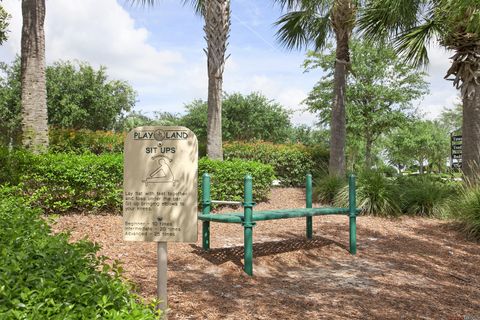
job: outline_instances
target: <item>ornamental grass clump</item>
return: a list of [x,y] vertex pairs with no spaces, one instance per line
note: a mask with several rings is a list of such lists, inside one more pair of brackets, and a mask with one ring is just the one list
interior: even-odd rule
[[424,216],[438,216],[442,215],[447,199],[456,192],[455,185],[447,180],[445,181],[438,177],[429,175],[421,175],[423,176],[400,177],[397,180],[398,193],[401,199],[400,204],[403,213]]
[[[363,214],[378,216],[397,216],[401,212],[395,186],[395,182],[393,179],[385,177],[382,173],[374,170],[366,170],[359,173],[357,177],[356,189],[357,193],[357,208],[361,208]],[[349,191],[347,185],[340,190],[335,199],[336,206],[343,207],[348,207],[348,199]]]
[[314,181],[313,194],[313,200],[325,204],[333,204],[335,198],[341,189],[346,186],[347,182],[343,177],[326,175],[326,176],[319,178]]
[[480,175],[473,180],[464,182],[459,189],[459,193],[455,196],[450,198],[445,209],[447,216],[454,219],[460,223],[461,230],[470,238],[476,240],[480,240]]

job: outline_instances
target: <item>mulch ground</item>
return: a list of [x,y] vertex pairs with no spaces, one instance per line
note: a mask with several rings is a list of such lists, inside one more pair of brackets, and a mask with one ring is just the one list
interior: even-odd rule
[[[169,319],[476,319],[480,319],[480,244],[466,240],[451,222],[433,219],[404,217],[399,219],[389,219],[361,216],[357,219],[357,256],[348,253],[348,218],[344,216],[314,217],[314,239],[305,240],[305,218],[258,222],[254,229],[254,277],[248,277],[243,272],[243,229],[240,225],[211,223],[211,252],[203,252],[201,248],[201,222],[197,242],[193,244],[168,243],[168,271]],[[113,215],[71,215],[60,217],[54,226],[55,231],[70,230],[72,241],[86,237],[102,246],[101,254],[122,262],[126,278],[135,284],[139,294],[148,299],[156,296],[156,247],[155,243],[125,242],[122,237],[122,217]],[[255,210],[304,207],[305,197],[303,189],[273,189],[269,202],[259,204]]]

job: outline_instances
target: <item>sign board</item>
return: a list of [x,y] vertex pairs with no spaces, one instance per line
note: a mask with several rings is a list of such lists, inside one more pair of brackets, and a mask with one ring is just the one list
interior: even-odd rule
[[452,132],[451,131],[450,137],[451,135],[451,147],[450,164],[451,168],[457,169],[461,169],[462,165],[462,137],[461,132],[460,130],[456,130]]
[[197,188],[198,146],[197,139],[193,132],[184,127],[146,126],[133,129],[126,137],[124,153],[124,198],[123,207],[124,237],[125,241],[178,242],[197,242]]
[[452,150],[460,150],[461,152],[462,148],[462,144],[454,144],[456,145],[452,145]]

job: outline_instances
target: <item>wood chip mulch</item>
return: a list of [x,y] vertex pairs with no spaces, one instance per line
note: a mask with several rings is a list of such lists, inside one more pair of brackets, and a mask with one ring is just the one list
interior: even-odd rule
[[[466,240],[452,222],[433,219],[406,217],[395,219],[360,216],[357,220],[358,251],[356,257],[348,253],[348,218],[344,216],[323,216],[314,218],[314,239],[305,240],[305,218],[259,222],[254,228],[254,277],[248,277],[243,272],[243,230],[240,225],[211,223],[211,252],[203,252],[201,248],[201,221],[198,240],[195,244],[168,243],[168,266],[169,319],[468,319],[480,319],[480,243]],[[56,232],[70,230],[72,242],[85,237],[101,245],[101,254],[120,261],[125,271],[124,277],[135,284],[139,294],[148,299],[156,296],[156,247],[154,243],[124,242],[122,236],[122,217],[117,215],[77,215],[61,216],[52,227]],[[302,189],[285,188],[272,190],[269,201],[256,206],[256,210],[304,207],[305,195]],[[221,211],[233,211],[227,208]]]

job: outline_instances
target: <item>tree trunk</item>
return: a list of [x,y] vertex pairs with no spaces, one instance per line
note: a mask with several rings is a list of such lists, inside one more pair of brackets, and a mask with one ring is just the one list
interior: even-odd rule
[[216,159],[223,160],[222,137],[222,89],[224,65],[226,60],[225,56],[230,25],[230,0],[207,0],[204,2],[205,10],[205,25],[204,30],[207,43],[207,52],[208,75],[209,79],[208,84],[208,113],[207,136],[207,156],[212,159]]
[[22,142],[24,147],[31,150],[36,153],[44,151],[48,148],[48,119],[46,97],[45,53],[45,37],[44,30],[45,8],[45,0],[22,0],[22,11],[23,21],[21,41],[21,92],[22,118]]
[[331,125],[330,148],[329,171],[330,175],[334,175],[341,176],[345,175],[345,169],[346,165],[345,160],[346,130],[345,94],[347,74],[347,66],[349,62],[349,50],[348,37],[340,36],[337,36],[336,58],[334,76],[334,97],[332,109]]
[[346,168],[345,154],[346,136],[346,120],[345,101],[347,73],[350,61],[349,48],[349,40],[355,23],[356,7],[354,3],[350,0],[334,0],[331,17],[336,39],[336,58],[334,74],[334,95],[332,108],[330,146],[329,173],[331,175],[344,176]]
[[476,85],[475,93],[469,98],[465,97],[463,100],[463,114],[462,137],[462,170],[467,180],[473,183],[478,183],[480,180],[479,164],[480,166],[480,85]]
[[207,156],[212,159],[223,160],[222,135],[222,78],[210,77],[209,75],[208,96],[208,114],[207,137]]

